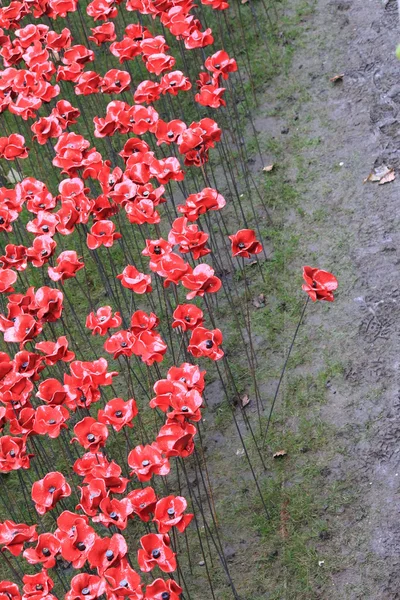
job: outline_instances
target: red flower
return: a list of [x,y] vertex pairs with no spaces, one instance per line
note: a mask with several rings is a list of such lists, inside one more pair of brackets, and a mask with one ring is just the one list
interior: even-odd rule
[[153,270],[157,270],[156,266],[164,256],[171,253],[173,247],[167,241],[162,238],[155,240],[146,239],[146,248],[141,252],[145,256],[149,256],[151,259],[150,268]]
[[158,445],[167,457],[178,456],[184,458],[192,454],[194,450],[194,443],[193,438],[197,431],[194,425],[189,423],[169,422],[161,428],[156,439]]
[[175,58],[162,52],[158,53],[154,53],[144,57],[146,69],[151,73],[158,75],[173,68],[176,62]]
[[131,321],[131,330],[135,335],[139,335],[141,333],[145,330],[152,330],[158,326],[159,320],[157,316],[153,313],[147,313],[141,310],[139,310],[132,314]]
[[76,510],[81,509],[89,516],[95,516],[102,500],[107,497],[108,493],[104,479],[99,478],[95,478],[90,480],[87,486],[79,487],[81,491],[80,503],[76,506]]
[[155,362],[161,362],[167,350],[167,346],[159,334],[155,331],[145,330],[137,336],[134,343],[133,350],[136,355],[140,356],[143,362],[150,366]]
[[26,341],[30,340],[40,334],[42,330],[42,326],[30,315],[21,315],[16,317],[14,321],[14,325],[6,330],[4,334],[4,340],[7,342],[19,342],[22,344]]
[[4,581],[0,581],[0,600],[21,600],[21,595],[18,588],[16,584],[12,582],[7,580],[2,580]]
[[251,254],[257,254],[262,251],[262,247],[261,243],[257,241],[255,231],[248,229],[242,229],[244,230],[239,230],[236,234],[229,236],[232,244],[232,256],[240,256],[244,258],[249,258]]
[[138,85],[134,94],[134,101],[138,104],[146,103],[150,104],[160,99],[162,89],[159,83],[145,80]]
[[153,443],[153,444],[144,446],[140,445],[136,446],[128,455],[128,464],[132,469],[131,475],[135,474],[138,477],[139,481],[149,481],[153,475],[159,475],[164,476],[168,474],[170,470],[169,461],[163,457],[159,447],[157,444]]
[[198,219],[200,215],[204,214],[209,210],[220,210],[225,206],[226,202],[222,195],[221,195],[215,190],[211,188],[206,188],[196,194],[191,194],[186,200],[185,205],[178,205],[178,211],[182,213],[187,217],[189,221],[194,221]]
[[61,499],[71,495],[71,489],[64,476],[58,472],[52,472],[47,474],[44,478],[33,483],[31,494],[33,502],[34,501],[37,512],[42,515],[54,508],[57,502]]
[[74,426],[74,432],[76,437],[72,438],[70,442],[76,441],[84,448],[93,452],[98,452],[99,448],[104,446],[108,437],[108,427],[102,423],[97,422],[93,417],[85,417]]
[[63,308],[62,301],[63,303],[63,293],[59,290],[45,286],[43,286],[36,291],[35,300],[37,308],[37,318],[45,322],[54,322],[60,318]]
[[163,379],[156,381],[153,388],[156,395],[150,402],[149,405],[152,408],[157,408],[166,413],[171,406],[173,397],[185,396],[187,389],[184,383],[177,381],[173,382],[167,379]]
[[66,399],[67,394],[66,390],[62,384],[58,380],[51,378],[49,378],[40,383],[37,394],[36,395],[45,402],[49,405],[55,406],[63,404]]
[[61,135],[63,130],[58,120],[54,115],[50,117],[43,117],[39,118],[36,122],[31,125],[31,129],[34,134],[32,139],[42,145],[46,144],[50,138],[57,138]]
[[133,419],[137,416],[138,412],[137,406],[135,401],[133,398],[124,402],[122,398],[115,398],[106,403],[104,410],[99,410],[97,418],[99,422],[112,426],[115,431],[119,432],[124,426],[133,427]]
[[35,418],[33,426],[33,431],[40,435],[49,435],[50,438],[57,438],[60,434],[61,428],[67,428],[66,422],[69,417],[69,413],[67,409],[62,406],[42,406],[37,407],[35,414]]
[[0,439],[0,473],[5,473],[22,468],[27,470],[30,466],[30,456],[26,452],[26,443],[22,438],[9,436],[10,435],[3,435]]
[[55,108],[53,108],[51,115],[55,116],[63,129],[71,125],[76,124],[78,119],[80,115],[80,111],[72,106],[69,101],[65,100],[61,100],[56,103]]
[[16,281],[18,276],[16,272],[10,269],[4,269],[0,268],[0,294],[7,293],[14,291],[13,285]]
[[198,327],[193,330],[188,348],[188,351],[196,357],[207,357],[213,360],[220,360],[224,354],[223,350],[219,346],[223,340],[222,333],[219,329],[209,330],[203,327]]
[[195,99],[199,104],[203,106],[207,106],[215,109],[221,106],[226,106],[226,101],[222,97],[227,89],[216,85],[210,84],[212,85],[205,85],[201,86],[199,92],[195,95]]
[[13,556],[19,556],[23,549],[24,543],[29,542],[33,542],[37,540],[36,525],[16,524],[14,521],[6,520],[2,523],[0,523],[0,546],[2,546],[2,551],[8,550]]
[[[0,262],[7,271],[12,268],[18,271],[22,271],[26,269],[27,265],[27,249],[24,245],[7,244],[5,247],[5,253],[0,258]],[[0,270],[0,286],[3,287],[3,278]],[[8,277],[4,277],[4,284]],[[0,292],[4,294],[4,291]]]
[[58,528],[55,533],[61,543],[61,554],[64,559],[72,563],[72,566],[76,569],[82,568],[86,562],[90,551],[97,539],[97,535],[93,528],[88,525],[88,517],[76,514],[69,511],[63,511],[57,520]]
[[109,329],[119,327],[122,322],[121,316],[119,312],[115,312],[114,316],[112,316],[112,306],[103,306],[98,309],[95,314],[94,312],[89,314],[86,320],[86,327],[92,330],[92,335],[106,335]]
[[0,137],[0,158],[3,158],[7,160],[13,160],[17,158],[23,159],[28,157],[28,148],[25,147],[25,138],[21,135],[13,133],[8,137]]
[[133,509],[134,514],[136,514],[142,521],[147,522],[150,520],[150,513],[153,513],[156,505],[157,499],[154,489],[150,487],[140,489],[136,489],[130,492],[127,496],[131,502]]
[[111,567],[117,567],[128,552],[127,544],[124,538],[121,534],[115,534],[110,538],[98,539],[89,554],[89,562],[91,568],[97,568],[99,574],[103,575],[106,570]]
[[27,223],[26,230],[37,235],[41,235],[45,234],[53,237],[56,232],[56,226],[58,225],[59,221],[58,215],[50,213],[46,211],[41,210],[37,212],[37,217],[33,220]]
[[37,543],[35,547],[26,549],[23,553],[23,556],[29,564],[36,564],[41,563],[44,568],[53,568],[56,563],[56,557],[60,551],[61,544],[57,537],[50,533],[39,534]]
[[71,581],[71,588],[65,595],[65,600],[95,600],[104,594],[106,587],[105,580],[96,575],[91,575],[87,573],[81,573],[74,576]]
[[190,80],[180,71],[173,71],[163,76],[160,82],[160,86],[163,94],[168,93],[176,97],[179,91],[186,91],[190,90],[192,86]]
[[128,72],[116,69],[112,69],[107,71],[102,79],[101,88],[102,93],[106,93],[110,94],[115,93],[120,93],[129,89],[131,81],[131,78]]
[[191,252],[195,260],[196,260],[210,253],[212,251],[205,247],[209,237],[207,233],[203,231],[200,231],[197,225],[188,225],[188,219],[185,217],[180,217],[174,221],[168,236],[168,241],[173,245],[179,244],[179,251],[182,253],[186,253]]
[[183,532],[193,519],[193,514],[183,514],[187,507],[186,499],[183,497],[168,496],[159,500],[156,505],[153,521],[156,523],[159,533],[162,534],[168,533],[172,527],[176,526],[179,532]]
[[65,336],[61,336],[56,342],[46,341],[37,343],[34,348],[44,353],[45,355],[44,359],[46,364],[52,366],[61,360],[61,361],[65,362],[69,362],[75,358],[74,352],[68,350],[68,341]]
[[203,312],[200,308],[195,305],[191,304],[185,304],[181,305],[178,305],[173,314],[174,322],[173,320],[172,327],[175,328],[180,327],[182,331],[192,330],[196,327],[203,324]]
[[214,271],[208,264],[201,264],[196,266],[192,273],[185,275],[182,280],[182,285],[186,288],[192,291],[187,294],[186,299],[192,299],[197,296],[204,296],[205,293],[216,293],[221,287],[222,283],[220,279],[214,275]]
[[53,267],[49,266],[48,271],[49,276],[53,281],[57,281],[61,280],[62,282],[68,279],[76,276],[77,271],[81,270],[84,266],[84,263],[80,261],[76,252],[74,251],[62,251],[56,260],[57,266]]
[[88,247],[92,250],[96,249],[103,245],[106,247],[111,247],[116,239],[118,239],[122,237],[120,233],[115,232],[115,225],[113,222],[106,220],[100,220],[95,223],[92,227],[89,234],[87,236],[87,243]]
[[133,508],[128,497],[121,500],[106,498],[101,501],[99,507],[101,511],[98,515],[92,518],[93,522],[97,522],[101,523],[107,527],[113,525],[121,530],[126,529],[128,517],[132,514]]
[[338,285],[338,282],[334,275],[329,272],[315,268],[305,266],[303,269],[303,276],[305,283],[302,288],[309,296],[313,301],[320,300],[333,302],[334,300],[333,291],[337,289]]
[[41,267],[48,262],[49,258],[53,255],[57,244],[51,236],[47,235],[40,235],[35,238],[32,244],[32,246],[27,249],[27,253],[28,259],[35,267]]
[[43,568],[40,572],[33,575],[29,575],[27,574],[23,576],[23,580],[24,584],[23,589],[24,594],[23,595],[24,600],[32,599],[33,600],[37,600],[40,598],[51,598],[50,593],[54,586],[54,582],[48,575],[47,571]]
[[205,387],[204,377],[207,371],[200,371],[200,369],[197,365],[193,365],[188,363],[183,363],[178,367],[171,367],[167,374],[167,379],[173,382],[178,382],[182,383],[189,389],[197,389],[201,394]]
[[192,272],[192,269],[189,263],[185,262],[180,255],[171,252],[166,254],[157,262],[153,261],[150,264],[150,268],[158,273],[161,277],[165,278],[164,287],[169,287],[170,283],[174,283],[176,286],[182,280],[185,275]]
[[174,395],[171,397],[170,408],[172,409],[168,414],[168,421],[173,421],[184,422],[185,420],[200,421],[201,419],[201,414],[200,409],[203,403],[202,397],[197,390],[194,389],[189,391],[184,395]]
[[217,75],[221,75],[223,79],[228,79],[229,73],[237,71],[237,64],[234,59],[230,59],[228,54],[223,50],[221,50],[206,59],[205,63],[205,67],[210,71]]
[[141,537],[140,542],[142,549],[138,549],[138,561],[140,569],[144,572],[150,572],[157,565],[163,572],[171,572],[175,571],[177,565],[176,561],[175,554],[169,546],[170,540],[168,535],[154,534],[151,533]]
[[[91,464],[90,471],[85,476],[84,483],[90,483],[94,479],[102,478],[104,481],[108,490],[113,493],[123,493],[125,490],[127,485],[128,479],[121,477],[121,467],[113,461],[110,462],[101,455],[97,454],[89,454],[90,460]],[[84,456],[80,461],[81,465],[85,457]],[[79,461],[76,461],[75,465],[79,462]]]
[[104,574],[108,584],[108,590],[112,592],[112,597],[116,598],[127,597],[131,600],[142,600],[143,596],[140,576],[132,568],[126,559],[123,559],[118,567],[113,567],[106,570]]
[[170,579],[166,581],[160,578],[158,578],[151,584],[146,587],[145,600],[180,600],[180,595],[183,590],[174,580]]
[[94,42],[99,46],[106,42],[112,42],[116,39],[115,26],[113,22],[108,22],[96,27],[91,29],[93,35],[88,38],[90,40]]
[[151,276],[140,272],[133,266],[129,265],[122,271],[124,272],[116,277],[119,279],[124,287],[130,289],[136,293],[141,294],[147,293],[152,291],[151,280]]

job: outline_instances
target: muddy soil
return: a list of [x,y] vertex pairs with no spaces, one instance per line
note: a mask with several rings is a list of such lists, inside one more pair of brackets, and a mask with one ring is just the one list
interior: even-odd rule
[[[301,25],[303,30],[289,73],[279,77],[266,92],[254,119],[262,139],[274,138],[287,148],[281,173],[299,190],[301,211],[288,215],[288,231],[299,234],[299,257],[287,268],[290,275],[307,263],[335,272],[340,282],[336,303],[327,310],[309,309],[304,325],[310,345],[306,363],[296,368],[295,373],[315,373],[322,368],[326,357],[343,365],[343,371],[326,384],[327,401],[318,409],[318,418],[334,432],[328,444],[315,458],[325,483],[312,492],[322,502],[327,490],[340,485],[348,500],[334,509],[327,505],[324,514],[330,533],[310,542],[321,560],[314,566],[319,572],[314,589],[307,595],[291,592],[274,595],[274,590],[258,587],[242,597],[260,600],[265,598],[340,600],[394,600],[400,597],[400,453],[399,333],[400,299],[399,267],[400,257],[399,210],[400,182],[400,63],[395,56],[395,49],[400,40],[400,27],[396,0],[316,0],[314,12],[306,15]],[[397,179],[384,185],[364,181],[373,169],[382,165],[395,169]],[[240,548],[250,551],[246,541],[231,537],[233,572],[246,572]],[[226,488],[226,480],[218,478],[218,465],[213,463],[210,467],[218,498],[218,480]],[[216,433],[213,447],[230,445],[234,451],[234,442]],[[272,103],[273,95],[292,87],[293,95]],[[276,158],[272,149],[266,156],[265,165]],[[256,561],[258,552],[253,539],[252,556]],[[329,80],[337,74],[344,75],[336,83]],[[291,464],[291,474],[295,478],[296,464]],[[286,575],[277,573],[277,581]],[[273,563],[264,568],[274,569]]]

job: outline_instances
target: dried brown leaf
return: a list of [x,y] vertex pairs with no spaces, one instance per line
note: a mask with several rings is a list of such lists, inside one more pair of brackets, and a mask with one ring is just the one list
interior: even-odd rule
[[364,181],[364,183],[369,182],[378,182],[378,184],[382,185],[389,182],[393,181],[396,177],[395,173],[393,168],[390,168],[385,165],[380,166],[375,168],[370,174]]
[[263,295],[262,293],[260,294],[252,300],[252,304],[257,308],[260,308],[265,307],[266,302],[266,298],[264,293]]
[[391,169],[378,183],[378,185],[381,185],[394,181],[396,177],[395,173],[393,169]]
[[287,451],[285,450],[280,450],[276,452],[275,452],[273,456],[273,458],[278,458],[283,457],[287,455]]
[[330,82],[332,83],[336,83],[342,81],[343,81],[344,75],[345,74],[338,74],[331,78],[330,77]]
[[241,401],[242,407],[246,407],[250,402],[250,399],[248,395],[244,395],[241,399]]
[[268,165],[263,168],[263,171],[266,172],[271,172],[274,168],[275,165],[273,164],[269,165]]

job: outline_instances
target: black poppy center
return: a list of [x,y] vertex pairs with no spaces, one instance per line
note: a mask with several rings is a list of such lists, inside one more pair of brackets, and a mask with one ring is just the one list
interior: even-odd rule
[[85,595],[89,595],[90,593],[90,589],[88,587],[84,587],[86,588],[83,588],[81,593],[85,596]]
[[161,247],[157,245],[157,246],[154,247],[154,253],[158,255],[162,254],[161,253]]
[[145,467],[149,466],[150,462],[149,460],[143,460],[142,462],[142,466]]
[[49,426],[50,425],[52,425],[56,424],[56,420],[52,419],[48,421]]
[[87,436],[88,441],[90,442],[94,442],[95,440],[95,435],[91,433],[90,432]]
[[115,412],[115,416],[118,418],[120,418],[124,415],[123,414],[121,410],[119,410]]
[[167,514],[170,516],[174,516],[175,514],[174,508],[170,507],[172,508],[170,508],[167,510]]
[[112,550],[107,550],[105,555],[107,559],[107,560],[111,561],[114,557],[114,554]]
[[128,587],[128,581],[126,579],[122,579],[119,583],[119,586],[122,587]]
[[184,412],[189,412],[189,409],[186,405],[182,407],[181,411]]
[[170,593],[166,591],[161,594],[161,599],[164,600],[169,600],[170,596]]
[[238,244],[238,248],[240,249],[244,249],[245,248],[245,244],[243,242],[239,242]]
[[56,488],[55,486],[51,486],[48,491],[50,492],[48,493],[54,493],[56,489]]
[[43,590],[43,586],[40,584],[35,584],[37,585],[35,587],[37,591],[39,591]]
[[84,543],[82,542],[78,542],[77,546],[78,550],[83,551],[87,548],[86,547]]
[[207,340],[205,344],[205,345],[207,349],[211,349],[213,345],[213,344],[212,340]]
[[161,554],[159,549],[154,549],[152,552],[152,554],[153,558],[157,559],[159,558]]
[[42,228],[42,229],[44,232],[48,232],[49,231],[49,227],[46,225],[45,224]]
[[49,557],[51,553],[49,549],[47,548],[43,548],[42,553],[43,555],[47,557],[48,555]]
[[28,362],[27,360],[26,362],[22,363],[21,367],[22,369],[26,369],[27,368],[29,363]]
[[123,348],[127,347],[127,343],[125,342],[121,342],[120,346]]
[[112,511],[109,516],[110,516],[110,518],[114,520],[118,520],[118,514],[114,511]]
[[148,192],[150,191],[144,191],[142,195],[144,196],[142,197],[148,197],[150,193]]
[[167,134],[167,137],[171,139],[172,138],[174,137],[174,133],[171,131],[170,130]]
[[0,217],[0,224],[4,224],[4,222],[5,222],[3,217]]

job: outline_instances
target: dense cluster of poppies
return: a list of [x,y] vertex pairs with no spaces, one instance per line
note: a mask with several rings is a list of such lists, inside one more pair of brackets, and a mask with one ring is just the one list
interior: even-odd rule
[[[110,599],[180,600],[182,588],[171,575],[146,582],[134,569],[124,532],[133,518],[147,524],[147,533],[141,536],[135,562],[144,574],[156,568],[169,575],[178,569],[175,532],[183,533],[193,518],[182,495],[159,495],[150,482],[170,474],[172,460],[191,456],[203,405],[205,371],[187,361],[169,368],[165,378],[158,377],[150,404],[161,421],[156,438],[129,448],[125,464],[120,464],[106,452],[110,435],[127,434],[139,416],[135,398],[108,397],[104,390],[119,374],[111,370],[105,357],[77,361],[68,335],[54,336],[53,325],[64,325],[67,283],[86,267],[79,253],[62,245],[76,230],[93,256],[124,241],[119,218],[124,215],[129,226],[146,226],[141,253],[148,262],[148,272],[143,272],[132,258],[114,278],[121,291],[139,300],[152,292],[155,278],[172,289],[176,300],[169,326],[180,333],[186,356],[217,361],[224,357],[222,331],[205,323],[209,314],[208,295],[217,293],[224,283],[204,258],[211,254],[210,232],[200,218],[227,205],[224,197],[205,180],[207,187],[187,195],[165,237],[161,237],[161,206],[167,202],[165,185],[185,180],[185,167],[204,170],[211,150],[221,141],[222,130],[208,115],[188,125],[180,119],[164,120],[152,105],[163,98],[173,97],[197,87],[194,99],[198,106],[216,109],[225,106],[223,82],[238,69],[236,62],[224,49],[204,55],[214,40],[210,27],[203,30],[191,0],[125,0],[94,0],[87,5],[84,17],[103,22],[92,28],[86,44],[74,43],[74,31],[67,27],[51,29],[51,21],[81,11],[77,0],[15,0],[0,9],[0,109],[7,122],[30,121],[31,140],[13,131],[0,138],[0,159],[14,161],[18,168],[40,145],[51,151],[52,164],[59,176],[58,194],[52,193],[46,183],[32,176],[21,176],[13,187],[0,187],[0,234],[13,236],[0,255],[1,333],[10,351],[0,353],[0,474],[31,470],[29,496],[41,526],[8,520],[0,523],[0,549],[36,567],[36,573],[23,575],[21,589],[12,581],[0,581],[0,597],[12,600],[55,600],[51,571],[62,558],[80,572],[73,576],[65,596],[66,600],[93,600],[105,594]],[[161,323],[155,312],[136,308],[127,315],[106,304],[85,315],[87,335],[104,336],[104,350],[114,359],[136,357],[148,367],[163,362],[169,347],[157,329]],[[93,117],[92,131],[94,138],[129,136],[118,152],[123,168],[102,155],[83,134],[71,130],[82,118],[82,110],[59,96],[67,87],[77,96],[124,94],[124,100],[111,99],[104,114]],[[178,41],[181,50],[201,49],[205,59],[195,84],[179,69],[164,36],[151,32],[140,19],[147,14]],[[36,440],[64,439],[82,451],[73,464],[73,474],[43,469],[47,463],[37,452]],[[330,274],[306,266],[304,289],[313,300],[332,300],[337,281]],[[247,228],[230,235],[232,257],[247,259],[263,250],[254,230]],[[91,68],[101,45],[127,69],[110,68],[103,76]],[[139,22],[127,24],[121,37],[113,21],[122,9],[136,14]],[[138,60],[150,76],[133,87],[129,61]],[[204,6],[219,11],[229,8],[225,0],[200,0]],[[43,286],[30,285],[31,269],[41,269]],[[55,528],[44,531],[40,518],[50,512]],[[178,287],[182,290],[188,303],[178,301]],[[190,301],[204,302],[207,312]],[[72,479],[81,478],[79,493]],[[133,95],[133,103],[127,102],[127,92]]]

